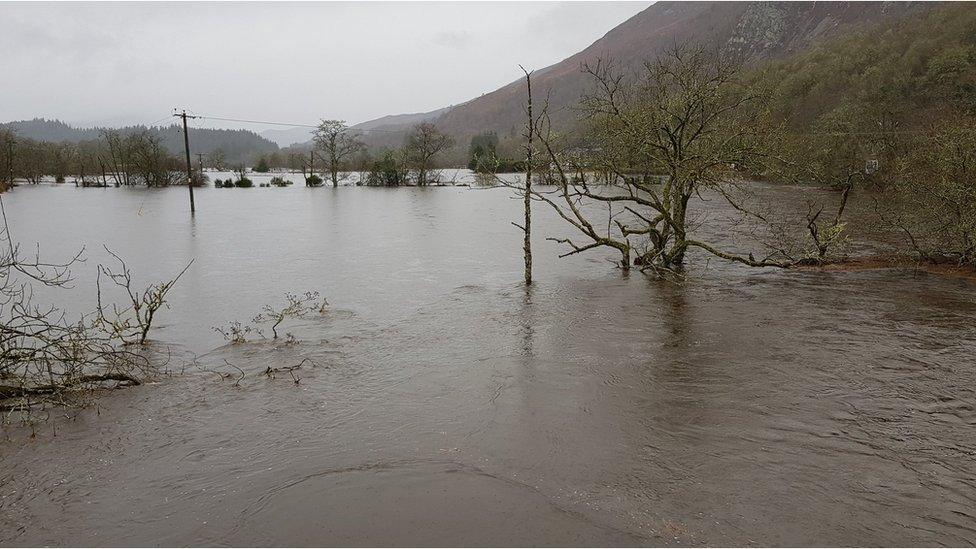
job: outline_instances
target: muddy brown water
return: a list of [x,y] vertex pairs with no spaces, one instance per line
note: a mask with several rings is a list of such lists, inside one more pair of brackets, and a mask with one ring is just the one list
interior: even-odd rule
[[[75,289],[54,296],[79,312],[92,304],[95,264],[106,259],[102,243],[124,256],[142,281],[165,277],[193,257],[196,262],[175,290],[153,337],[175,349],[173,361],[195,353],[201,366],[141,387],[113,392],[71,420],[56,416],[36,430],[5,426],[0,444],[0,545],[20,545],[974,545],[976,539],[976,286],[970,281],[888,269],[837,272],[756,270],[693,256],[688,281],[677,285],[618,272],[601,252],[561,259],[545,235],[568,233],[548,211],[537,209],[536,279],[530,291],[521,286],[520,234],[508,222],[518,219],[520,203],[506,190],[321,188],[200,190],[195,220],[188,217],[185,189],[139,190],[40,187],[17,189],[3,196],[15,237],[56,258],[86,244],[89,261],[76,269]],[[229,346],[210,327],[249,318],[287,291],[319,290],[331,300],[330,312],[286,325],[299,344],[265,341]],[[299,369],[300,383],[260,375],[266,367],[295,364],[305,357],[316,363]],[[239,385],[210,373],[226,359],[247,372]],[[718,220],[701,230],[725,231]]]

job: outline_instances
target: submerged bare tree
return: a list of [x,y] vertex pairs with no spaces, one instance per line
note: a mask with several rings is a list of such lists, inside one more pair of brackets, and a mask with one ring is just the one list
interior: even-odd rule
[[431,174],[434,158],[440,153],[453,145],[453,139],[448,135],[440,131],[434,124],[425,122],[415,125],[405,139],[404,154],[408,164],[416,174],[416,185],[425,186],[431,183]]
[[[762,139],[769,129],[764,126],[762,94],[738,82],[738,68],[732,61],[698,47],[674,46],[656,60],[645,63],[641,71],[630,80],[616,70],[613,63],[601,60],[582,69],[595,80],[597,91],[581,102],[587,133],[572,145],[552,129],[548,104],[544,106],[536,131],[540,145],[556,176],[557,192],[530,192],[535,199],[546,203],[587,239],[583,243],[571,238],[550,238],[572,248],[565,256],[600,247],[610,247],[620,252],[620,266],[626,270],[632,265],[658,272],[672,272],[683,265],[688,250],[694,247],[720,258],[753,266],[787,267],[796,261],[781,250],[766,248],[763,256],[733,251],[695,235],[698,225],[689,215],[689,202],[708,191],[746,217],[756,218],[755,213],[734,198],[732,192],[743,175],[758,169],[766,155]],[[587,177],[593,173],[605,174],[606,185],[598,188]],[[712,208],[712,203],[702,200],[702,207]]]
[[363,147],[362,143],[344,122],[339,120],[323,120],[315,130],[313,140],[315,149],[322,151],[326,165],[330,175],[333,186],[337,186],[340,178],[339,173],[345,161],[352,155]]
[[[139,384],[151,371],[151,361],[147,353],[127,345],[112,330],[105,330],[97,314],[82,315],[75,320],[70,319],[67,312],[53,305],[38,305],[34,299],[35,286],[63,288],[71,283],[71,267],[82,260],[82,251],[63,263],[42,260],[39,253],[25,254],[12,238],[3,210],[3,220],[0,253],[0,411],[28,415],[34,405],[52,402],[66,404],[78,401],[75,397],[108,384]],[[4,207],[0,197],[0,210]]]
[[534,139],[535,127],[537,122],[533,116],[533,104],[531,80],[531,73],[520,65],[520,67],[525,74],[527,95],[526,106],[525,143],[526,167],[524,186],[520,190],[523,200],[523,224],[512,223],[523,232],[524,280],[526,285],[530,285],[532,281],[531,219],[532,185],[534,154]]
[[111,174],[116,186],[130,185],[130,171],[133,167],[132,155],[133,143],[131,138],[127,138],[117,130],[103,129],[100,134],[105,143],[107,151],[106,158],[109,172]]
[[271,305],[265,305],[262,310],[253,320],[256,324],[270,323],[274,339],[278,338],[277,327],[288,318],[299,318],[305,316],[314,311],[324,312],[327,302],[321,299],[319,293],[315,291],[308,291],[300,295],[285,293],[286,306],[278,308]]
[[[227,327],[213,327],[213,330],[220,334],[228,341],[235,343],[244,343],[252,332],[265,337],[261,330],[254,325],[270,324],[272,332],[272,339],[278,339],[278,327],[287,320],[305,317],[316,311],[320,314],[325,314],[328,306],[328,300],[321,297],[318,291],[307,291],[302,294],[285,293],[285,305],[280,307],[269,304],[262,307],[261,312],[251,320],[253,325],[237,321],[230,322]],[[289,333],[289,342],[294,340]]]

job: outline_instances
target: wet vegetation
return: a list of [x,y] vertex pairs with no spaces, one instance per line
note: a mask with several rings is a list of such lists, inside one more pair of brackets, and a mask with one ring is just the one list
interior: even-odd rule
[[166,295],[190,265],[169,281],[140,290],[135,287],[130,270],[119,256],[106,249],[119,263],[119,267],[98,265],[99,279],[103,276],[124,292],[128,299],[127,305],[109,304],[101,283],[97,284],[98,305],[95,311],[73,318],[58,306],[35,302],[34,295],[37,287],[68,288],[72,281],[71,268],[83,261],[84,249],[62,263],[44,260],[39,252],[24,253],[11,235],[4,210],[0,238],[0,320],[0,410],[2,423],[14,418],[27,422],[37,417],[46,417],[48,406],[85,406],[98,390],[108,387],[139,384],[163,371],[165,358],[149,346],[148,336],[158,311],[167,305]]
[[[246,343],[251,334],[267,339],[262,326],[268,326],[271,331],[271,339],[279,339],[278,327],[287,320],[308,317],[314,313],[325,314],[328,308],[328,301],[316,291],[307,291],[302,294],[286,293],[284,297],[285,305],[277,306],[269,304],[262,307],[261,312],[252,318],[251,323],[244,323],[240,321],[231,321],[226,327],[213,327],[214,331],[218,333],[227,341],[231,343]],[[294,342],[296,338],[291,334],[285,334],[288,342]]]
[[[856,230],[898,233],[902,241],[891,253],[924,261],[976,266],[976,183],[972,145],[976,137],[973,94],[976,77],[976,21],[970,9],[934,10],[923,23],[898,21],[876,32],[825,45],[799,58],[759,69],[746,69],[729,57],[692,45],[677,46],[635,71],[622,70],[609,59],[582,67],[592,78],[594,90],[579,103],[580,123],[573,131],[562,131],[551,123],[547,104],[539,116],[527,122],[540,138],[538,165],[533,167],[541,184],[554,182],[558,188],[529,191],[533,200],[553,208],[581,237],[558,239],[574,254],[605,246],[620,252],[619,266],[669,276],[678,274],[690,250],[756,267],[788,267],[845,261]],[[695,233],[716,199],[729,203],[739,214],[740,242],[735,250],[699,238]],[[811,189],[805,207],[773,203],[750,192],[748,181],[759,179]],[[851,199],[871,202],[875,215],[872,223],[854,229],[844,217]],[[497,142],[489,135],[472,143],[473,163],[487,166]],[[833,190],[833,199],[813,198],[821,187]],[[944,30],[935,36],[925,30],[937,27]]]

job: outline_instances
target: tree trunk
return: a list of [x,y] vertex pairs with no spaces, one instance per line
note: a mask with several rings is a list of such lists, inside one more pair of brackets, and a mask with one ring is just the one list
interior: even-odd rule
[[524,257],[524,280],[526,285],[531,285],[532,279],[531,221],[531,185],[533,161],[533,147],[534,125],[532,106],[531,77],[530,73],[522,69],[526,74],[527,96],[527,114],[528,118],[527,129],[526,166],[524,197],[524,223],[523,227],[524,239],[523,245]]

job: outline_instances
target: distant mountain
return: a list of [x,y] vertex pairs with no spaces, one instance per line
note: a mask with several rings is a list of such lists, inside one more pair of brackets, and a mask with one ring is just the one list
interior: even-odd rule
[[275,143],[280,147],[287,147],[296,144],[306,143],[312,139],[312,128],[297,127],[286,129],[271,129],[262,131],[259,135],[264,138]]
[[[930,8],[937,3],[919,2],[685,2],[661,1],[654,4],[610,31],[586,49],[554,65],[535,71],[532,86],[540,96],[550,92],[550,107],[555,123],[567,123],[575,117],[572,110],[581,95],[591,88],[592,83],[579,69],[583,62],[610,57],[622,68],[635,67],[644,60],[653,58],[667,47],[677,43],[699,43],[731,53],[747,64],[784,57],[808,49],[824,40],[892,18],[914,14]],[[439,128],[454,136],[462,147],[473,134],[492,130],[501,136],[516,135],[523,123],[524,81],[519,79],[499,89],[447,110],[433,119]],[[413,119],[387,116],[365,124],[381,124],[387,130],[405,130]]]
[[450,106],[428,112],[394,115],[390,115],[355,125],[352,128],[363,132],[362,138],[372,149],[394,148],[402,144],[404,137],[411,127],[422,122],[433,121],[456,107]]
[[[233,162],[247,160],[257,154],[268,153],[280,150],[277,144],[248,130],[236,130],[201,128],[190,128],[190,137],[191,153],[208,154],[218,149],[223,150],[228,161]],[[34,119],[29,120],[0,123],[0,128],[13,130],[18,136],[38,141],[57,142],[77,142],[101,139],[101,132],[106,128],[76,128],[57,120]],[[117,129],[124,134],[128,134],[140,131],[148,131],[161,137],[164,146],[173,154],[182,153],[184,148],[182,129],[175,124],[168,126],[158,126],[149,128],[142,126],[130,126]]]
[[416,124],[436,118],[455,108],[452,106],[447,107],[428,112],[385,116],[380,118],[355,125],[353,128],[361,130],[396,129]]

